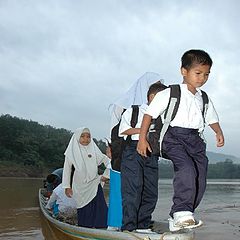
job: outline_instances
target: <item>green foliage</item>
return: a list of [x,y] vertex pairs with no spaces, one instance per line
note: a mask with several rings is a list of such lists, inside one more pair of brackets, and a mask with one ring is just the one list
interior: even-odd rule
[[228,159],[227,158],[224,162],[220,162],[215,164],[209,164],[208,171],[208,178],[214,178],[219,179],[223,178],[228,179],[239,179],[240,177],[240,165],[238,164],[234,164],[232,160]]
[[[208,169],[208,179],[240,179],[240,165],[238,164],[234,164],[232,160],[231,159],[227,159],[223,162],[219,162],[215,164],[209,164]],[[170,161],[166,163],[160,163],[159,166],[159,178],[172,178],[173,176],[173,167],[171,161]]]
[[[64,129],[57,129],[53,127],[47,125],[45,126],[41,125],[36,122],[22,119],[8,115],[0,115],[0,162],[3,163],[3,162],[11,164],[13,166],[17,165],[22,166],[26,168],[32,167],[41,171],[44,169],[53,169],[58,168],[63,166],[64,158],[64,153],[71,137],[72,133],[71,131]],[[106,149],[106,145],[102,140],[98,141],[94,139],[97,144],[103,153]]]
[[[8,115],[0,115],[0,163],[1,167],[0,176],[2,176],[4,171],[4,176],[8,176],[6,172],[8,170],[15,167],[14,171],[26,169],[33,174],[39,173],[39,177],[45,168],[48,172],[50,168],[52,170],[63,166],[64,158],[64,152],[68,144],[72,134],[71,131],[64,129],[59,129],[46,125],[45,126],[41,125],[36,122],[22,119]],[[208,171],[208,178],[216,178],[240,179],[240,165],[236,164],[235,165],[231,159],[227,159],[223,162],[219,162],[215,164],[209,164]],[[171,161],[167,161],[159,164],[159,178],[173,178],[173,167]],[[102,152],[106,153],[106,146],[105,141],[93,139]],[[102,165],[99,170],[101,172],[106,168]],[[30,176],[30,172],[26,175]]]

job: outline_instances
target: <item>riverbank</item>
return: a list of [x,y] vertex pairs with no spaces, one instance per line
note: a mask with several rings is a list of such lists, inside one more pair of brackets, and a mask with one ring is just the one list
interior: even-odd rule
[[10,163],[1,162],[0,175],[0,177],[13,177],[32,178],[43,178],[47,176],[52,170],[51,169],[35,167],[33,166],[24,165],[20,164]]

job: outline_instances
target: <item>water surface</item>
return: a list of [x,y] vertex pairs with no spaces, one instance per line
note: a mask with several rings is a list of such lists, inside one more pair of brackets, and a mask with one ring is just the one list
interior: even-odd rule
[[[43,179],[38,179],[0,178],[0,240],[28,240],[32,239],[37,240],[68,240],[62,235],[51,228],[40,212],[38,201],[38,189],[43,186]],[[233,240],[240,239],[240,205],[239,201],[240,197],[240,180],[227,180],[209,180],[206,192],[203,200],[196,212],[196,217],[203,219],[205,226],[196,230],[196,236],[197,240],[207,239],[214,240]],[[156,209],[153,214],[153,219],[159,221],[167,221],[168,215],[171,205],[171,200],[173,192],[171,180],[163,179],[159,181],[159,198]]]

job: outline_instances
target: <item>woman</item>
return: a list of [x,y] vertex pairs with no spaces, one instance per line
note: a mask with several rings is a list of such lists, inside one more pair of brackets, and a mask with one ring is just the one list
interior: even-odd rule
[[[110,159],[101,152],[91,137],[90,130],[84,127],[82,128],[78,128],[74,133],[65,152],[65,159],[63,173],[63,179],[62,183],[65,190],[65,194],[69,197],[73,197],[77,203],[78,225],[83,227],[96,228],[107,228],[107,213],[108,209],[106,203],[103,193],[101,182],[105,182],[109,178],[98,175],[98,167],[102,162],[106,167],[110,167]],[[73,166],[75,170],[73,176],[71,172]],[[103,175],[106,175],[107,170]],[[71,184],[71,177],[72,179],[72,187]]]

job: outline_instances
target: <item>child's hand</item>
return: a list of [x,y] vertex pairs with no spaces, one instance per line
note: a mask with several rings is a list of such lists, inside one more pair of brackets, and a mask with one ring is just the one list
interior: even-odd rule
[[222,147],[224,144],[224,137],[222,133],[216,133],[216,139],[217,147]]
[[109,146],[107,146],[106,151],[106,156],[111,159],[112,158],[111,149]]
[[152,152],[151,148],[148,142],[146,141],[148,140],[139,140],[137,146],[137,152],[141,155],[145,157],[147,157],[147,151]]
[[109,180],[109,178],[102,176],[101,177],[101,181],[107,183]]
[[65,191],[66,196],[70,198],[72,197],[73,193],[72,188],[66,188]]

